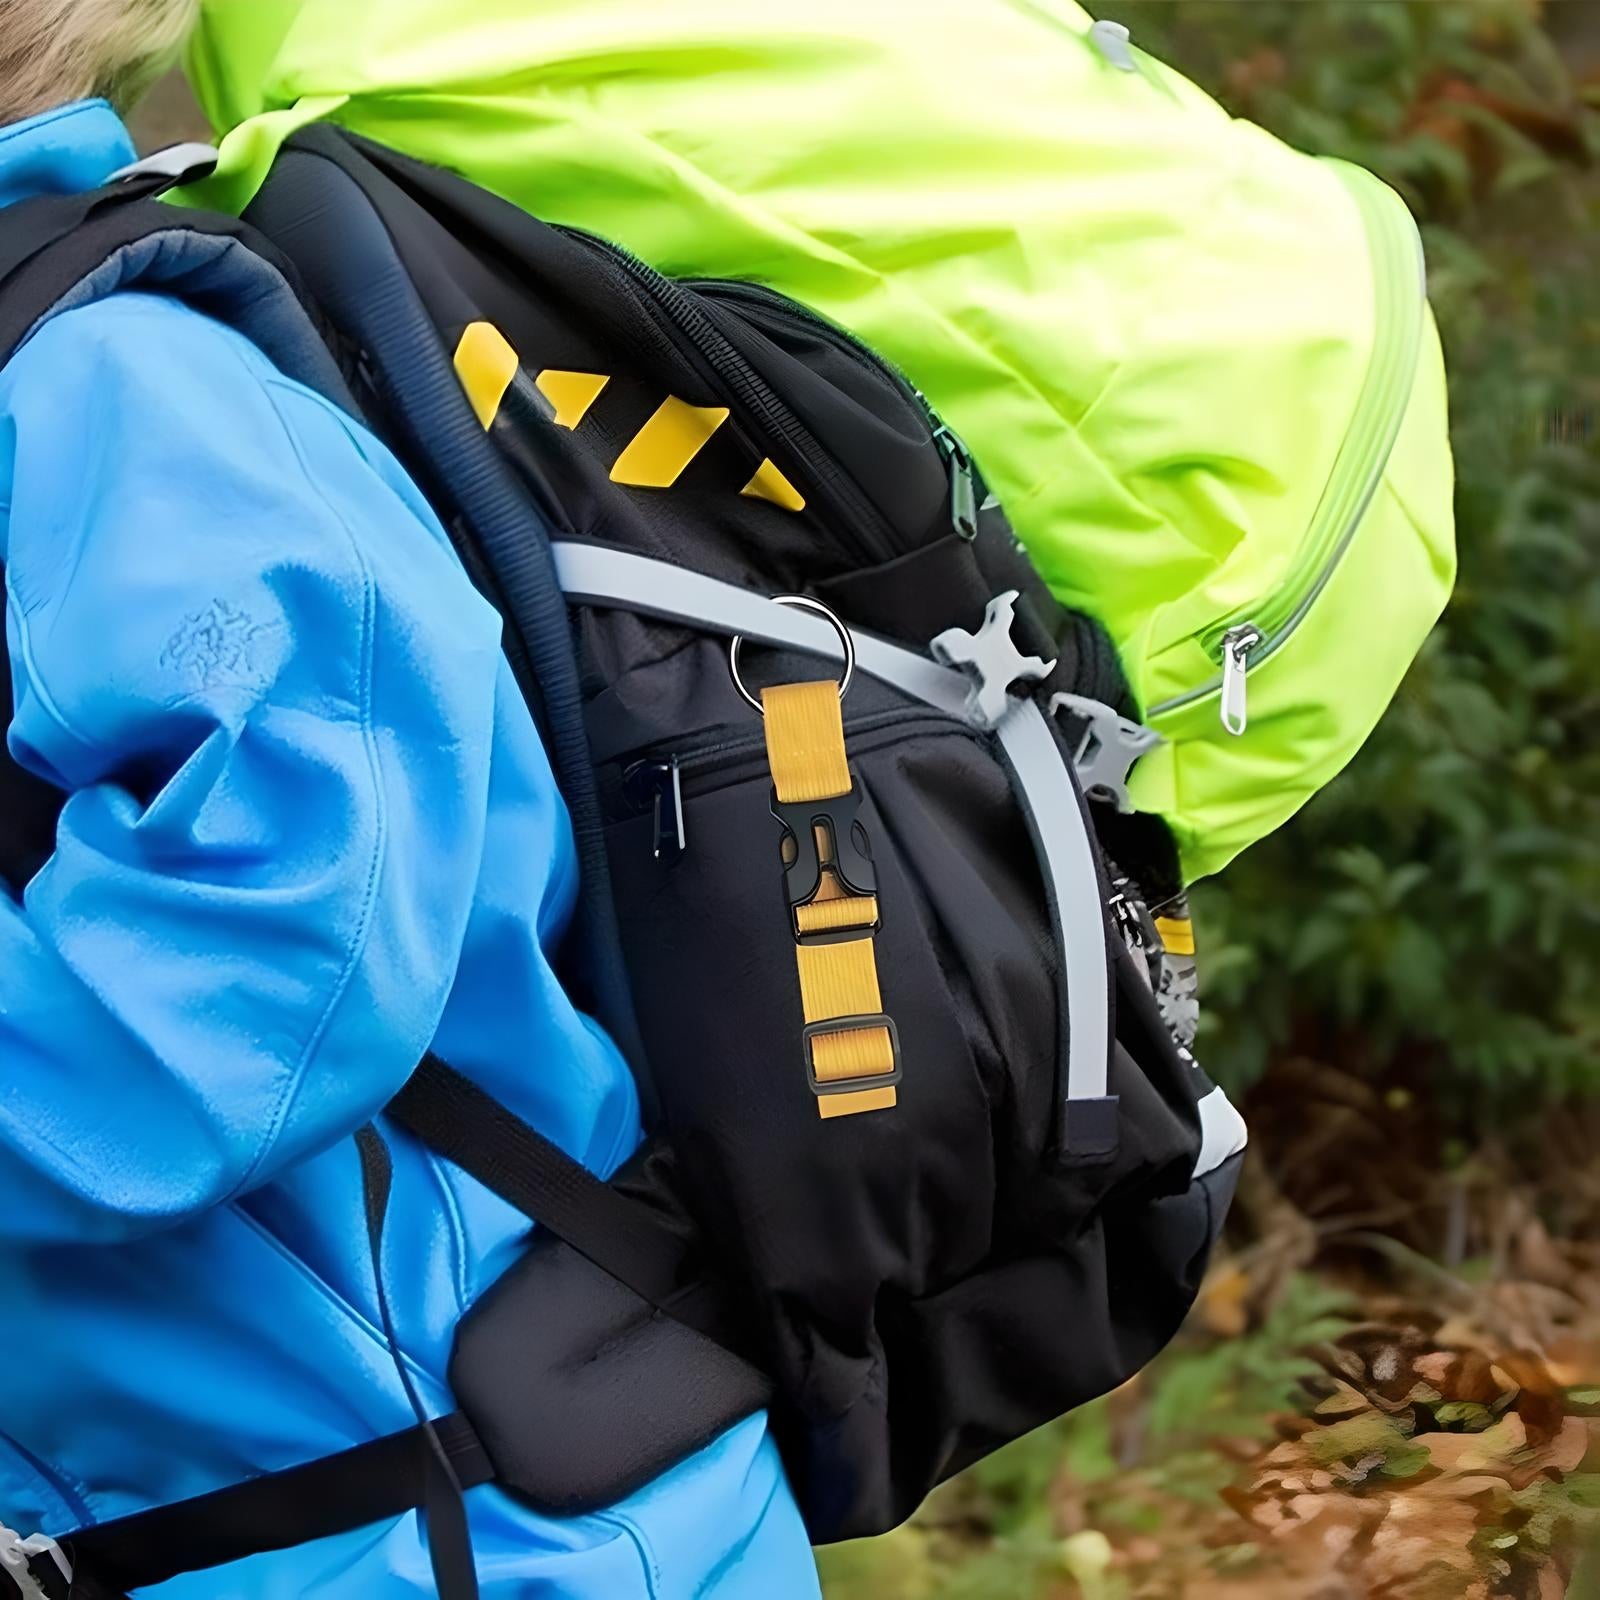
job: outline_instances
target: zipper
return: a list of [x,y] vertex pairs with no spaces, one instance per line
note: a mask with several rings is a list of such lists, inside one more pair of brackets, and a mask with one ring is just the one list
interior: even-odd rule
[[837,464],[777,393],[721,333],[696,303],[691,288],[665,276],[625,248],[578,229],[562,228],[562,233],[616,264],[709,365],[743,411],[755,418],[762,431],[807,468],[808,487],[826,503],[830,521],[853,534],[861,552],[875,565],[901,554],[893,527],[853,480],[839,471]]
[[[667,740],[616,759],[625,775],[654,765],[673,765],[679,773],[683,790],[688,793],[691,782],[702,789],[704,780],[738,766],[742,760],[765,751],[765,732],[759,727],[752,732],[684,749]],[[896,708],[863,716],[845,724],[846,745],[863,737],[893,727],[903,738],[925,733],[955,733],[981,736],[982,731],[959,719],[934,713],[908,715],[904,709]]]
[[1201,636],[1202,647],[1219,663],[1216,678],[1150,708],[1155,718],[1218,692],[1222,725],[1236,737],[1248,727],[1247,677],[1290,639],[1338,568],[1364,520],[1387,468],[1409,401],[1420,351],[1426,294],[1422,247],[1416,225],[1405,205],[1371,174],[1342,162],[1329,161],[1350,190],[1362,214],[1372,246],[1375,286],[1375,343],[1352,422],[1289,574],[1273,593],[1223,619]]
[[[692,848],[685,800],[716,787],[711,781],[766,753],[764,731],[758,728],[752,732],[683,749],[668,740],[613,759],[622,774],[622,797],[628,816],[655,813],[653,852],[657,860],[674,860]],[[920,736],[955,735],[983,739],[982,731],[959,719],[934,713],[908,715],[902,708],[866,715],[846,724],[847,744],[892,729],[898,739]]]
[[689,279],[685,286],[709,297],[744,304],[794,318],[816,331],[837,349],[868,364],[925,418],[932,441],[943,456],[951,488],[951,520],[957,535],[969,541],[976,537],[978,511],[975,473],[970,452],[955,432],[940,416],[922,391],[896,366],[846,328],[768,286],[741,280]]

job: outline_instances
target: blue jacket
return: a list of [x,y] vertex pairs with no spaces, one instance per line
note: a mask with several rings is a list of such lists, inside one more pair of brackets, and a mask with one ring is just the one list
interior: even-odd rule
[[[631,1152],[641,1132],[631,1077],[606,1037],[565,997],[550,963],[573,907],[575,866],[568,821],[532,723],[498,648],[498,619],[467,583],[436,520],[388,453],[347,416],[282,376],[243,338],[172,301],[131,291],[50,320],[0,374],[0,532],[15,699],[10,751],[69,793],[55,853],[18,904],[0,893],[0,1520],[26,1530],[62,1531],[324,1455],[408,1425],[412,1417],[378,1327],[352,1131],[379,1111],[430,1045],[586,1163],[608,1172]],[[488,1488],[468,1495],[486,1600],[816,1596],[815,1570],[763,1418],[752,1418],[626,1504],[581,1520],[548,1520]],[[400,1342],[428,1404],[451,1409],[443,1377],[458,1317],[518,1254],[526,1219],[392,1129],[396,1170],[386,1249]],[[163,1585],[163,1600],[370,1600],[432,1593],[416,1517]],[[89,102],[0,131],[0,207],[30,195],[94,187],[133,153],[112,111]]]

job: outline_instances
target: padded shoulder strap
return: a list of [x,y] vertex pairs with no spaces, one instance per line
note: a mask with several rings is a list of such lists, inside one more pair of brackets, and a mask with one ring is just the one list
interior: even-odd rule
[[290,262],[266,239],[238,219],[165,205],[153,197],[171,182],[156,175],[138,177],[79,196],[44,196],[0,210],[0,366],[4,365],[43,322],[60,312],[134,286],[168,294],[250,337],[286,375],[305,383],[354,414],[357,407],[331,350],[332,334]]

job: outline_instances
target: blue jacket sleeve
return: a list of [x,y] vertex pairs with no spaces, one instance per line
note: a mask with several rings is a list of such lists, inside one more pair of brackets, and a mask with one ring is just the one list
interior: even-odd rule
[[9,747],[23,763],[69,792],[54,856],[17,903],[0,897],[0,1234],[26,1241],[109,1241],[165,1225],[242,1192],[357,1128],[399,1087],[431,1040],[455,972],[482,853],[498,651],[499,620],[469,587],[437,522],[383,448],[333,407],[285,379],[241,337],[164,299],[128,293],[50,322],[0,375],[0,521],[16,706]]

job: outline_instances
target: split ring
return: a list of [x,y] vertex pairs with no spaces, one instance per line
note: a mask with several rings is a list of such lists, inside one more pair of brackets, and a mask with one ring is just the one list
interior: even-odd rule
[[[811,611],[828,621],[837,634],[844,651],[844,671],[838,687],[839,697],[843,699],[852,681],[856,663],[856,651],[852,634],[836,613],[819,600],[806,595],[783,595],[774,597],[772,603]],[[742,635],[733,637],[730,648],[730,670],[734,686],[743,699],[763,716],[764,708],[758,697],[750,692],[740,675],[739,654],[744,640]]]

